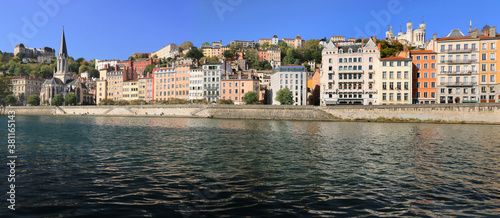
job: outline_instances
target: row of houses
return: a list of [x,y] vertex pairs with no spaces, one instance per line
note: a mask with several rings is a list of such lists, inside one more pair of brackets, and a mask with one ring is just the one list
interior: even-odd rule
[[496,33],[496,28],[486,25],[482,30],[470,28],[467,36],[457,29],[452,30],[446,37],[438,38],[435,33],[432,40],[427,41],[426,50],[415,50],[403,52],[397,57],[380,58],[380,45],[376,45],[376,38],[370,38],[368,43],[348,41],[329,42],[323,51],[321,74],[321,105],[353,104],[372,105],[453,103],[500,102],[500,96],[497,91],[500,87],[499,70],[495,67],[500,63],[496,56],[499,51],[496,45],[500,42],[500,35]]

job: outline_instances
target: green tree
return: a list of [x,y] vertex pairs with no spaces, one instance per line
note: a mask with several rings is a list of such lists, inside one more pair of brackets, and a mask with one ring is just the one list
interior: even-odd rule
[[131,61],[135,61],[136,59],[137,58],[133,55],[131,56],[129,56],[128,60]]
[[249,92],[248,92],[244,95],[243,100],[246,104],[253,104],[257,102],[258,102],[259,98],[258,93],[256,92],[251,91]]
[[224,51],[223,55],[225,59],[231,59],[234,55],[236,51],[237,50],[232,49]]
[[265,49],[270,47],[270,44],[267,42],[266,42],[262,44],[261,49]]
[[101,101],[100,100],[99,105],[113,105],[116,103],[111,99],[105,99]]
[[272,66],[266,59],[263,63],[263,69],[266,70],[272,70]]
[[189,41],[186,41],[182,43],[179,47],[183,49],[183,50],[188,49],[192,47],[194,47],[193,43]]
[[250,49],[245,52],[246,59],[251,61],[258,60],[258,55],[257,50],[254,49]]
[[10,105],[13,105],[17,103],[18,101],[16,97],[11,94],[9,95],[7,95],[4,100],[5,102],[6,103]]
[[51,105],[55,106],[59,106],[63,104],[62,103],[64,102],[64,97],[60,94],[56,94],[52,100]]
[[151,57],[153,58],[158,58],[157,54],[156,54]]
[[150,64],[146,66],[144,70],[144,74],[145,76],[148,72],[151,73],[153,72],[153,68],[156,66],[152,64]]
[[210,43],[206,42],[201,45],[203,46],[210,46]]
[[23,59],[25,56],[26,55],[22,52],[19,52],[16,56],[21,59]]
[[281,105],[291,105],[294,103],[293,98],[293,93],[287,88],[286,88],[278,91],[275,100],[281,103]]
[[294,64],[295,60],[295,50],[292,48],[288,49],[287,52],[286,56],[283,60],[283,65],[287,65]]
[[40,104],[40,97],[38,95],[34,94],[34,95],[29,96],[27,100],[27,103],[33,106],[36,106]]
[[12,86],[10,77],[1,76],[0,74],[0,100],[3,99],[7,96],[11,94],[11,88]]
[[186,53],[185,57],[190,58],[194,58],[198,60],[200,60],[203,56],[203,51],[202,53],[201,49],[197,49],[196,47],[192,47],[192,49]]
[[65,104],[68,105],[74,105],[72,104],[76,105],[77,103],[77,96],[73,93],[69,93],[64,100]]

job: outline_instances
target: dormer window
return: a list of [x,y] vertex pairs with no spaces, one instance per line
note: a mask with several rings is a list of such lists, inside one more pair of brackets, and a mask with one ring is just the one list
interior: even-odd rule
[[362,50],[360,49],[358,49],[358,53],[362,53]]
[[351,53],[352,53],[352,49],[349,49],[348,52]]
[[340,49],[339,52],[339,54],[343,54],[343,49]]

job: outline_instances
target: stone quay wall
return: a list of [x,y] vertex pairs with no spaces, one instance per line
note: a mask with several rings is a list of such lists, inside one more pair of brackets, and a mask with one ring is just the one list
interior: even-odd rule
[[265,105],[152,105],[102,106],[60,106],[1,107],[0,114],[6,114],[10,111],[15,111],[17,115],[50,115],[73,116],[133,116],[156,117],[189,117],[235,119],[259,119],[292,120],[335,121],[362,121],[427,122],[472,123],[483,123],[500,124],[500,103],[489,103],[485,104],[445,104],[423,105],[397,105],[375,106],[350,105],[322,107],[312,106],[287,106]]

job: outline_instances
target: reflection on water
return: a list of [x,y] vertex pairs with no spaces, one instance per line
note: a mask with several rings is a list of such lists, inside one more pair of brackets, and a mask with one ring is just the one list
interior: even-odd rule
[[[500,159],[499,126],[384,123],[353,123],[164,118],[17,116],[20,160],[18,189],[19,207],[14,214],[2,210],[0,215],[33,216],[166,216],[170,217],[227,216],[465,216],[500,216]],[[5,140],[6,132],[2,129],[0,140]],[[0,180],[0,186],[6,187],[6,180]],[[1,116],[0,121],[5,124],[6,118]],[[4,145],[0,151],[6,153]]]

